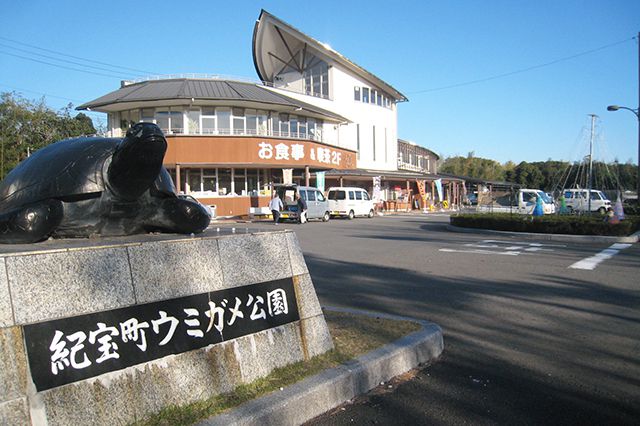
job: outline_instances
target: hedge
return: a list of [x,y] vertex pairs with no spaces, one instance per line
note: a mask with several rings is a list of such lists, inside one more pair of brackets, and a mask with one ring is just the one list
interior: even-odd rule
[[640,216],[627,216],[624,220],[614,224],[605,222],[602,216],[580,216],[548,215],[537,217],[516,214],[494,213],[489,214],[478,213],[474,214],[461,214],[449,217],[451,225],[461,227],[487,229],[505,231],[556,234],[583,235],[628,236],[640,229]]

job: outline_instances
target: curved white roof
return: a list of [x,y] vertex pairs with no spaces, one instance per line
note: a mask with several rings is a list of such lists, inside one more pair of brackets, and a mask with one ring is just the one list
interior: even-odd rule
[[404,95],[390,85],[363,68],[346,58],[326,44],[320,42],[305,34],[262,9],[260,16],[255,25],[253,39],[253,51],[254,65],[259,76],[264,82],[273,83],[274,78],[283,67],[287,66],[297,69],[301,74],[306,67],[305,61],[312,52],[317,52],[329,58],[336,63],[355,74],[372,85],[382,90],[399,102],[408,101]]

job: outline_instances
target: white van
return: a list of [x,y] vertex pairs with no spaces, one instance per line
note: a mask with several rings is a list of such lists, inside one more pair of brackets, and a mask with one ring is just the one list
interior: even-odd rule
[[274,189],[280,197],[283,203],[283,210],[281,213],[281,219],[288,220],[299,221],[299,213],[296,198],[297,195],[304,199],[307,205],[307,219],[320,219],[325,222],[330,219],[328,202],[322,192],[318,189],[314,187],[299,186],[296,184],[275,184]]
[[543,214],[553,214],[557,211],[554,202],[547,194],[540,190],[523,188],[517,190],[513,196],[509,194],[497,198],[488,204],[478,204],[477,211],[481,212],[504,213],[514,213],[532,215],[538,198],[542,199]]
[[371,218],[374,216],[374,208],[373,203],[367,191],[361,188],[353,187],[331,187],[328,192],[329,208],[331,216],[340,216],[352,219],[356,216],[365,216]]
[[[586,212],[589,208],[588,189],[566,189],[563,194],[565,199],[565,204],[570,211]],[[602,191],[592,189],[590,192],[591,203],[590,201],[590,211],[593,212],[597,211],[601,214],[605,213],[607,209],[612,207],[611,202]]]

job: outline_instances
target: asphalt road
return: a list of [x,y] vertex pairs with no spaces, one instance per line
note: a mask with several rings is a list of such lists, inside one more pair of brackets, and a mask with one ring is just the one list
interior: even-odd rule
[[[640,424],[640,244],[613,247],[612,256],[586,264],[595,269],[576,269],[569,267],[609,249],[611,244],[590,242],[560,243],[447,232],[447,216],[392,216],[286,226],[296,231],[321,303],[426,319],[438,323],[444,330],[445,352],[437,362],[419,370],[412,379],[370,394],[311,421],[308,425],[379,424],[582,424]],[[236,227],[273,229],[270,223],[232,225]]]

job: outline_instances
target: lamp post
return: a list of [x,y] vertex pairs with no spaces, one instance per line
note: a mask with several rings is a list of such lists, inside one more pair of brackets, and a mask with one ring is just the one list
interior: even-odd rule
[[638,123],[638,155],[637,176],[637,183],[636,187],[638,204],[640,201],[640,116],[639,109],[634,109],[622,106],[615,105],[611,105],[607,107],[607,111],[617,111],[622,109],[630,111],[636,116]]

